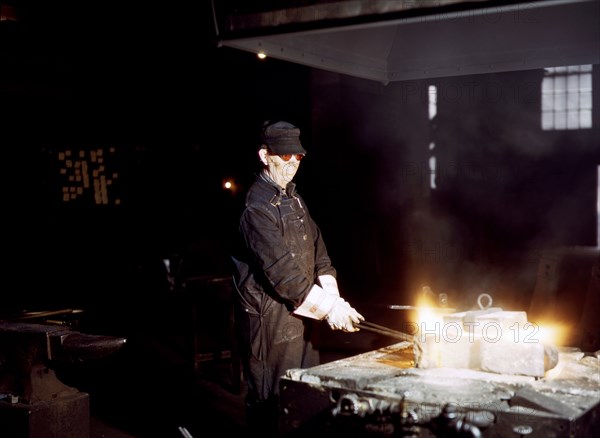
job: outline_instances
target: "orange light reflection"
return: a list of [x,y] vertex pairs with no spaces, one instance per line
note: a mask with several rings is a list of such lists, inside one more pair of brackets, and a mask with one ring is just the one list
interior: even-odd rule
[[534,334],[535,339],[543,343],[558,346],[564,346],[569,341],[568,328],[564,325],[559,323],[553,322],[539,321],[541,322],[532,323],[537,329],[537,333]]
[[417,314],[418,330],[422,332],[433,331],[439,332],[441,326],[443,322],[443,313],[436,311],[431,300],[426,297],[421,297],[417,303]]

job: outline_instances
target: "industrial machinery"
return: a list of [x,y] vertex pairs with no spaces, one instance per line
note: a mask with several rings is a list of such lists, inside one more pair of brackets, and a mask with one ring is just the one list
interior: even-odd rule
[[365,437],[370,436],[419,437],[580,437],[600,436],[600,352],[587,354],[575,348],[560,348],[558,365],[542,378],[529,376],[501,374],[477,370],[445,367],[415,368],[412,342],[401,342],[388,347],[327,363],[308,369],[291,369],[281,381],[281,428],[283,436],[324,436]]
[[[402,342],[307,369],[291,369],[283,378],[281,384],[281,428],[283,436],[406,437],[593,437],[600,436],[600,352],[597,341],[597,307],[592,304],[598,301],[598,248],[563,248],[542,258],[530,313],[535,323],[528,322],[528,312],[503,310],[494,306],[491,294],[480,294],[475,310],[460,312],[447,308],[447,295],[438,296],[438,321],[418,321],[404,326],[401,332],[367,322],[359,324],[359,328],[394,337]],[[544,338],[541,314],[562,325],[566,341],[556,342],[557,337]],[[415,306],[389,306],[396,310],[415,309]],[[584,300],[566,298],[587,294]],[[426,293],[435,298],[428,287]]]
[[506,311],[494,306],[490,294],[481,294],[478,299],[479,309],[453,313],[439,307],[436,320],[431,318],[432,312],[427,311],[428,320],[416,321],[414,333],[398,331],[365,321],[357,325],[362,329],[378,332],[403,341],[387,347],[305,369],[289,369],[281,383],[281,429],[284,436],[333,436],[356,437],[376,436],[411,437],[504,437],[517,436],[558,437],[580,437],[597,436],[600,432],[600,351],[587,353],[573,347],[557,347],[544,334],[545,328],[529,322],[525,311]]

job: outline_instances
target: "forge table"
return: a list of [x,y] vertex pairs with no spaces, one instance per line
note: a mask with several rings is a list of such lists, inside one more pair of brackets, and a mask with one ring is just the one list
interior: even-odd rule
[[420,369],[414,367],[412,343],[402,342],[388,347],[327,363],[312,368],[289,370],[281,380],[280,427],[282,435],[288,437],[370,437],[374,436],[443,437],[600,437],[600,353],[586,354],[575,348],[560,348],[558,365],[542,378],[499,374],[467,369],[445,368]]

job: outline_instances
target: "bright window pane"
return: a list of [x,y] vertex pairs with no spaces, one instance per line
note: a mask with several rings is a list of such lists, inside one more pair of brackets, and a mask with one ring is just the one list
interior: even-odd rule
[[583,91],[587,91],[592,89],[592,78],[591,73],[586,73],[581,75],[580,80],[580,90]]
[[557,92],[554,97],[554,110],[557,111],[564,111],[566,108],[566,93],[562,92]]
[[541,86],[541,121],[542,129],[548,130],[592,128],[592,108],[593,104],[592,87],[592,64],[577,66],[562,66],[545,68]]
[[582,109],[590,109],[591,111],[592,105],[592,92],[590,91],[586,91],[579,94],[580,108]]
[[558,111],[554,113],[554,122],[555,129],[566,129],[567,125],[566,120],[566,112],[562,111]]
[[579,94],[577,93],[572,92],[567,94],[567,109],[570,110],[575,110],[579,109]]
[[562,92],[566,90],[566,77],[564,76],[556,76],[554,80],[554,88],[555,92]]
[[554,90],[554,82],[553,78],[549,77],[545,77],[542,81],[542,93],[552,93]]
[[579,75],[570,75],[566,77],[567,81],[567,90],[570,92],[575,91],[573,92],[578,92],[580,88],[579,87]]
[[579,128],[579,111],[575,110],[573,111],[568,111],[567,114],[567,128],[570,129],[575,129]]
[[553,111],[554,107],[554,103],[553,101],[554,97],[554,93],[542,93],[542,111]]
[[592,126],[592,111],[590,110],[581,110],[580,113],[580,128],[591,128]]

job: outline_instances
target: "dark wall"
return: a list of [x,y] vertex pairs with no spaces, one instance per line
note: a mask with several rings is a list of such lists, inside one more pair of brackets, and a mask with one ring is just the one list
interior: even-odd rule
[[[5,186],[8,229],[13,237],[7,247],[8,263],[4,266],[12,283],[10,296],[3,302],[4,309],[95,306],[129,297],[142,301],[164,292],[166,279],[162,259],[175,255],[186,259],[186,275],[228,275],[228,245],[241,195],[257,168],[258,129],[262,120],[280,116],[305,127],[309,119],[308,69],[275,60],[258,61],[254,55],[215,46],[208,12],[189,6],[182,10],[123,7],[113,11],[100,6],[59,5],[21,9],[20,21],[0,23],[4,55],[1,60],[2,145],[11,182]],[[101,149],[105,154],[104,170],[93,166],[111,180],[107,203],[97,204],[92,187],[65,203],[63,188],[83,185],[66,179],[73,174],[60,157],[67,151],[85,157],[91,167],[91,155]],[[234,193],[223,189],[225,179],[233,179],[238,190]]]
[[[323,158],[313,172],[319,175],[331,172],[322,193],[315,191],[310,196],[331,213],[322,220],[334,259],[340,269],[340,280],[351,293],[387,303],[413,304],[422,286],[429,285],[436,292],[448,292],[456,307],[472,307],[479,292],[490,292],[502,307],[527,309],[535,283],[538,262],[544,249],[573,245],[596,246],[596,207],[597,167],[600,162],[598,111],[594,112],[593,129],[562,131],[542,131],[540,121],[542,71],[537,70],[395,83],[384,85],[324,72],[314,72],[312,87],[314,144]],[[428,88],[431,84],[438,88],[437,116],[428,121]],[[429,189],[430,172],[428,161],[432,155],[437,159],[435,189]],[[594,90],[598,88],[599,71],[596,67],[593,74]],[[599,92],[594,93],[594,109],[597,105]]]
[[[269,59],[261,63],[252,54],[214,46],[209,13],[200,6],[175,14],[149,8],[112,11],[89,8],[62,10],[58,7],[27,12],[22,22],[3,22],[0,30],[6,55],[2,59],[3,144],[13,183],[6,186],[11,258],[5,268],[14,284],[6,308],[57,306],[93,306],[126,294],[145,299],[168,288],[161,260],[175,255],[187,261],[185,275],[228,275],[228,249],[237,209],[258,165],[255,154],[260,121],[276,116],[301,125],[308,153],[296,180],[323,232],[342,285],[349,295],[398,304],[412,301],[415,291],[425,284],[471,304],[473,295],[485,290],[522,305],[533,285],[539,253],[550,245],[595,245],[596,168],[599,158],[598,92],[594,98],[594,129],[582,131],[542,132],[539,125],[541,71],[520,72],[381,84]],[[64,175],[60,174],[59,153],[66,150],[89,152],[99,148],[114,149],[109,170],[117,173],[107,205],[97,205],[90,191],[74,202],[63,203]],[[429,122],[427,92],[431,83],[439,88],[438,117]],[[433,152],[438,160],[437,190],[429,190],[428,159]],[[236,193],[222,190],[222,182],[230,177],[238,184]],[[594,71],[594,91],[598,90],[598,68]]]
[[421,145],[428,141],[426,104],[402,84],[384,86],[379,83],[315,71],[312,77],[312,97],[313,154],[301,170],[303,176],[310,173],[318,183],[305,188],[309,193],[307,202],[311,202],[320,223],[333,260],[338,268],[340,282],[346,293],[391,301],[399,300],[408,286],[406,275],[401,274],[410,236],[405,232],[407,214],[423,197],[422,184],[414,177],[424,159]]
[[[527,71],[481,76],[476,84],[472,78],[447,79],[439,82],[440,90],[463,91],[458,99],[441,99],[439,118],[436,122],[436,135],[439,146],[440,168],[446,170],[440,177],[440,188],[434,201],[444,216],[462,225],[454,234],[461,247],[461,263],[457,264],[457,284],[476,292],[476,288],[494,291],[509,302],[525,305],[532,290],[537,265],[544,250],[561,246],[596,245],[596,187],[597,169],[600,162],[598,112],[594,117],[594,129],[564,131],[543,131],[540,126],[540,91],[543,71]],[[599,73],[596,67],[594,74],[594,89],[597,90]]]

